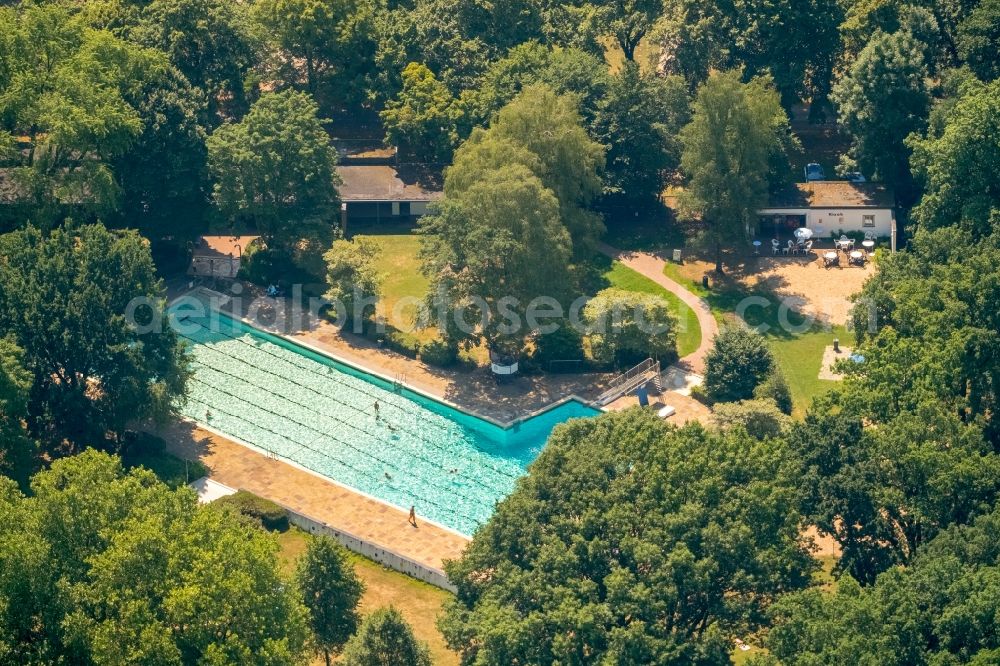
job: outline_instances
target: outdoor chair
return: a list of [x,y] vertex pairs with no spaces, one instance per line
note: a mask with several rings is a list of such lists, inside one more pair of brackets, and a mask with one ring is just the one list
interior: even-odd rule
[[782,250],[784,255],[788,255],[795,250],[795,246],[793,241],[789,240],[786,247]]
[[777,239],[773,239],[771,240],[772,248],[772,253],[775,255],[779,254],[780,249],[780,245],[778,240]]
[[804,244],[803,248],[804,252],[808,253],[812,251],[813,244],[813,240],[809,240],[804,243]]

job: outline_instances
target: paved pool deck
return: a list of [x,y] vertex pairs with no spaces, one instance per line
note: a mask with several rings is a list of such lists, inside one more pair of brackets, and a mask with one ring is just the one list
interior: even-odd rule
[[445,559],[457,559],[469,541],[466,537],[421,520],[417,510],[417,528],[408,525],[408,513],[281,461],[270,458],[247,447],[188,422],[180,422],[161,429],[156,433],[167,441],[168,450],[181,458],[200,461],[210,469],[210,479],[235,489],[243,489],[286,506],[293,510],[434,569],[441,570]]

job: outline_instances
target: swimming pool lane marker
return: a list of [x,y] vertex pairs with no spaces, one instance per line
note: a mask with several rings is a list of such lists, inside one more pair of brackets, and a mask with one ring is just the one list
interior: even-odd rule
[[[286,419],[307,430],[346,446],[364,456],[377,461],[387,467],[405,474],[406,470],[366,450],[360,449],[346,440],[324,431],[315,428],[290,416],[281,414],[256,403],[245,397],[237,395],[202,380],[197,377],[191,377],[195,382],[201,384],[218,393],[241,400],[260,410],[280,419]],[[324,452],[306,445],[300,441],[267,428],[250,422],[245,418],[203,400],[194,399],[233,418],[268,431],[301,447],[325,457],[374,480],[371,476],[347,463]],[[482,499],[471,497],[451,487],[445,487],[422,474],[418,478],[429,486],[445,492],[454,494],[475,506],[483,505]],[[492,488],[486,483],[478,484],[496,494],[508,494],[510,489],[503,490]],[[431,469],[439,468],[433,462],[419,456]],[[300,407],[305,406],[286,398],[282,398],[287,402]],[[412,493],[412,491],[397,487],[402,492]],[[371,435],[362,429],[354,427],[359,431]],[[460,514],[467,518],[476,520],[471,516]],[[470,479],[475,485],[476,479]]]
[[[365,410],[328,393],[323,392],[267,369],[251,364],[257,370],[275,377],[296,386],[363,414]],[[456,456],[474,465],[483,466],[499,475],[515,480],[521,477],[523,473],[512,473],[489,464],[485,459],[468,457],[455,452]],[[247,363],[246,359],[241,359],[216,347],[186,335],[180,334],[180,336],[197,343],[205,348],[241,363]],[[310,372],[325,379],[329,378],[282,357],[262,349],[254,345],[249,345],[254,349],[261,351],[301,370]],[[432,447],[447,452],[454,450],[437,444],[432,440],[410,429],[403,427],[403,431],[423,441]],[[377,396],[352,386],[345,382],[334,380],[338,384],[359,393],[372,397]],[[460,427],[450,428],[438,426],[449,435],[463,434]],[[198,361],[201,365],[226,374],[228,373],[206,363]],[[388,403],[405,414],[410,414],[402,406]],[[233,340],[243,342],[234,337]]]

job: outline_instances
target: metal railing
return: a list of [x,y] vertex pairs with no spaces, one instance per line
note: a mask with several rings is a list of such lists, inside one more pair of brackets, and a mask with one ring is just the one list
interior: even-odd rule
[[658,377],[660,373],[660,363],[652,358],[648,358],[627,371],[616,377],[611,381],[608,388],[598,396],[595,402],[602,406],[606,405],[621,396]]

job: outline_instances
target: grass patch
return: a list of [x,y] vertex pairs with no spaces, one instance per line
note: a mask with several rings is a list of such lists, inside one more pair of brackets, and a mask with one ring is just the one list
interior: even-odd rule
[[677,315],[678,321],[677,347],[678,355],[682,357],[695,351],[699,347],[701,339],[701,330],[695,312],[674,294],[650,279],[618,262],[614,262],[603,274],[604,279],[608,281],[608,286],[628,291],[656,295],[669,302],[671,311]]
[[[361,603],[361,614],[366,614],[382,606],[393,605],[400,611],[411,625],[417,638],[428,643],[433,663],[454,666],[459,665],[459,656],[447,648],[441,635],[436,626],[436,621],[446,600],[451,597],[450,593],[397,572],[365,558],[352,553],[350,557],[356,572],[366,587]],[[296,527],[276,535],[280,547],[279,560],[284,571],[289,575],[294,572],[297,560],[305,551],[309,535]]]
[[767,307],[751,305],[742,311],[744,321],[751,326],[764,326],[762,333],[769,342],[779,366],[785,374],[792,396],[794,406],[793,415],[800,417],[804,415],[813,398],[830,390],[837,382],[818,379],[824,349],[836,336],[843,341],[849,340],[846,326],[829,327],[819,322],[808,323],[804,317],[793,311],[787,313],[786,322],[794,330],[788,331],[783,324],[779,307],[780,299],[768,291],[746,289],[736,283],[723,281],[707,289],[699,281],[692,278],[683,265],[668,262],[664,269],[664,274],[707,302],[713,314],[720,323],[736,320],[738,310],[748,297],[766,298],[771,304]]
[[[421,263],[418,257],[420,246],[420,236],[414,233],[394,233],[392,234],[367,234],[355,236],[359,238],[367,238],[379,243],[383,249],[377,268],[384,275],[383,294],[379,304],[379,311],[393,327],[405,331],[409,331],[422,342],[433,340],[438,336],[435,329],[413,330],[418,308],[411,302],[415,299],[423,301],[429,290],[430,282],[421,272]],[[402,302],[404,299],[412,303]]]

